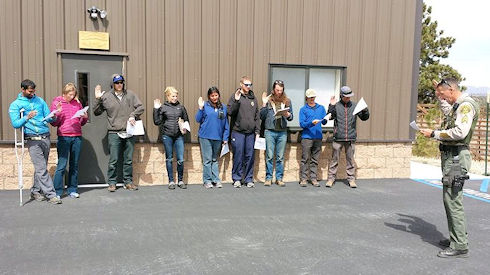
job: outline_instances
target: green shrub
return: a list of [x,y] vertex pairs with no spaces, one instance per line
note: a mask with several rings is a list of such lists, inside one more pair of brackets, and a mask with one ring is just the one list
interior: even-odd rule
[[[437,158],[440,154],[439,149],[439,142],[433,139],[427,138],[423,136],[420,132],[417,132],[414,144],[412,148],[412,155],[416,156],[425,157]],[[441,111],[438,105],[436,105],[427,112],[424,116],[424,121],[428,124],[430,129],[434,129],[438,126],[435,121],[439,121],[441,117]]]

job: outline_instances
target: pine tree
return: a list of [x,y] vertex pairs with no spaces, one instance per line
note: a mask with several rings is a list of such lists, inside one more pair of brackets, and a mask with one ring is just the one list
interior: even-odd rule
[[[421,38],[420,71],[418,87],[418,103],[434,103],[436,102],[432,79],[439,80],[446,77],[453,77],[461,81],[465,80],[458,71],[451,67],[450,65],[440,64],[441,59],[449,57],[449,50],[457,39],[450,37],[443,37],[444,32],[443,30],[437,31],[438,23],[432,20],[431,16],[432,6],[427,6],[424,2],[423,9],[422,34]],[[467,88],[461,87],[463,91]]]

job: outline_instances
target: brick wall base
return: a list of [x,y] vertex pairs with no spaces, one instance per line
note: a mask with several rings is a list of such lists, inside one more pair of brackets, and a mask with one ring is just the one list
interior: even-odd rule
[[[357,168],[357,179],[385,178],[408,178],[410,174],[411,143],[356,143],[355,159]],[[160,185],[168,183],[164,160],[164,152],[162,144],[136,144],[133,162],[133,168],[134,182],[140,186],[151,185]],[[0,145],[0,190],[10,190],[18,188],[17,168],[17,162],[13,145]],[[199,144],[185,144],[184,180],[190,184],[202,184],[202,165]],[[301,158],[301,144],[291,143],[286,146],[285,157],[285,171],[283,181],[288,182],[299,181],[299,170]],[[331,157],[331,143],[323,143],[318,172],[319,179],[323,180],[327,178],[329,161]],[[255,155],[254,180],[262,183],[265,179],[265,152],[256,150]],[[231,182],[231,171],[232,165],[231,154],[227,154],[224,158],[220,159],[219,164],[221,181],[226,182]],[[25,189],[31,188],[34,169],[27,151],[24,156],[24,163],[23,176]],[[52,146],[48,162],[48,169],[52,176],[56,168],[57,158],[56,148]],[[345,154],[341,155],[337,179],[342,179],[346,177],[345,168]]]

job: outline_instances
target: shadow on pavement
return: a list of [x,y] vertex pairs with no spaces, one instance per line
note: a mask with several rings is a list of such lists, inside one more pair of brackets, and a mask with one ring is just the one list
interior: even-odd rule
[[408,232],[419,236],[425,242],[433,245],[437,247],[440,247],[438,243],[440,240],[444,239],[444,235],[439,231],[437,230],[436,226],[418,217],[414,216],[397,213],[400,217],[398,221],[405,224],[397,224],[389,223],[385,222],[384,224],[388,227],[401,231]]

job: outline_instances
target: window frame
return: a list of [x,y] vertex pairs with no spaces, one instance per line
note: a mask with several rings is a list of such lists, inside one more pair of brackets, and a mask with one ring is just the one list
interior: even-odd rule
[[[268,74],[268,81],[267,86],[268,93],[272,87],[273,81],[276,79],[272,79],[272,70],[275,68],[292,68],[305,69],[305,90],[309,89],[310,77],[310,69],[320,69],[339,70],[340,74],[339,89],[335,91],[335,95],[339,98],[340,91],[340,87],[346,85],[347,73],[347,66],[322,65],[295,64],[279,63],[269,63]],[[295,133],[303,129],[299,126],[288,126],[288,131]],[[332,132],[334,127],[329,126],[322,127],[323,132]],[[329,106],[323,106],[327,109]],[[300,115],[295,113],[294,115]]]

